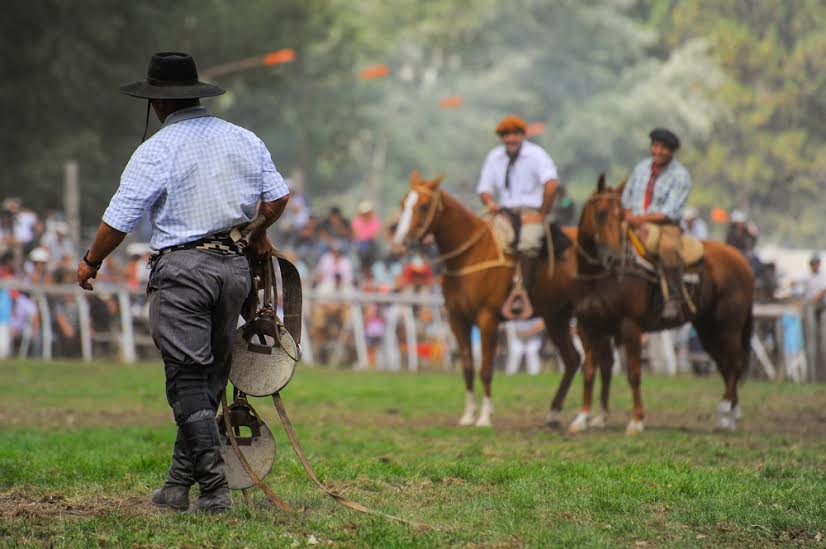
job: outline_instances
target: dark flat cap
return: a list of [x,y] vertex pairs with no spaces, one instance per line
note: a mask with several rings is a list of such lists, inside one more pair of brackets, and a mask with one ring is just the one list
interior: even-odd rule
[[679,138],[671,131],[665,128],[656,128],[651,131],[649,135],[652,142],[659,142],[661,143],[673,151],[679,150],[680,144]]

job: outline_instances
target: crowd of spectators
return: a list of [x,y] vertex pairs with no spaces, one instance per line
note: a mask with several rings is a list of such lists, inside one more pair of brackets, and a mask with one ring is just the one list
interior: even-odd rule
[[[351,293],[438,295],[439,266],[431,260],[438,252],[432,243],[414,248],[399,247],[391,240],[395,227],[393,215],[383,220],[370,200],[361,201],[350,220],[337,205],[322,212],[312,209],[304,194],[293,191],[287,210],[280,221],[270,231],[276,246],[296,263],[309,297],[305,319],[318,362],[354,363],[356,353],[352,335],[353,310],[345,301],[327,298],[334,294]],[[82,253],[63,214],[57,208],[36,213],[14,198],[5,198],[0,209],[0,280],[12,278],[29,286],[56,284],[74,285],[76,265]],[[41,305],[26,289],[0,290],[0,359],[12,353],[39,354],[44,343],[40,335]],[[95,283],[126,287],[132,292],[131,313],[139,324],[146,321],[146,302],[143,292],[149,272],[146,266],[152,251],[144,242],[149,238],[148,222],[143,222],[124,248],[105,262]],[[401,313],[390,304],[370,303],[360,309],[369,363],[374,366],[388,360],[404,360],[408,353]],[[48,297],[49,317],[53,332],[52,353],[56,356],[80,356],[81,343],[78,331],[80,309],[73,292]],[[416,352],[422,362],[442,363],[448,348],[443,334],[434,329],[433,318],[442,313],[427,306],[411,307],[417,333]],[[725,240],[743,252],[759,276],[767,270],[756,255],[757,229],[742,212],[732,211]],[[97,334],[118,330],[119,302],[113,294],[87,294],[92,331]],[[512,333],[524,340],[506,370],[512,373],[523,355],[531,373],[537,372],[537,326],[513,326]],[[826,283],[819,269],[819,259],[812,261],[812,273],[805,285],[806,298],[822,301],[826,298]],[[694,208],[686,208],[684,230],[701,239],[709,238],[709,227]],[[562,196],[554,215],[564,224],[576,223],[576,207],[569,197]],[[387,356],[388,331],[395,333],[393,356]]]

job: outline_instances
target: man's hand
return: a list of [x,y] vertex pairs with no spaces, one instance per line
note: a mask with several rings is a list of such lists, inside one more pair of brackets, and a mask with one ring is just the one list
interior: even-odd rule
[[485,203],[485,205],[488,212],[494,214],[500,211],[500,207],[495,201],[491,200]]
[[97,274],[98,269],[92,267],[83,260],[81,260],[78,265],[77,272],[77,278],[79,286],[83,289],[89,291],[93,291],[93,288],[88,279],[95,279]]
[[253,238],[250,243],[250,247],[255,257],[259,259],[263,259],[275,248],[271,240],[264,231]]

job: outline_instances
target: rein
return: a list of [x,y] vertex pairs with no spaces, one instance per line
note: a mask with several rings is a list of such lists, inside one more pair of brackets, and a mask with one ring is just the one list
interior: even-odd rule
[[[497,267],[511,267],[514,263],[505,257],[501,247],[496,244],[497,258],[484,261],[455,270],[445,270],[444,276],[462,276]],[[436,213],[443,210],[442,191],[438,189],[434,191],[424,188],[415,191],[434,197],[425,217],[425,222],[415,234],[415,240],[421,240],[429,231],[435,217]],[[483,225],[464,243],[455,249],[441,254],[431,261],[435,264],[442,263],[459,256],[468,251],[488,232],[492,233],[491,225],[483,220]]]
[[[588,252],[579,240],[584,231],[579,231],[575,244],[579,255],[591,266],[601,267],[601,271],[593,274],[577,274],[577,280],[597,280],[616,275],[619,280],[627,274],[639,277],[655,283],[659,280],[639,268],[628,267],[628,264],[633,262],[637,242],[632,242],[632,233],[626,222],[621,221],[621,257],[619,262],[606,262]],[[614,192],[604,191],[593,195],[586,201],[585,207],[598,199],[605,199],[619,202],[622,198]],[[595,244],[599,246],[600,242],[597,234],[593,238]],[[594,214],[593,224],[598,225]]]

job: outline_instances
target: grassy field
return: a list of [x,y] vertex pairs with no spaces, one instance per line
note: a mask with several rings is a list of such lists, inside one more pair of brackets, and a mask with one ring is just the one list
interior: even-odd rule
[[[496,377],[494,429],[456,428],[464,397],[458,375],[355,373],[302,366],[283,396],[305,450],[323,480],[350,497],[374,508],[433,526],[427,531],[346,510],[318,491],[305,476],[278,423],[270,400],[253,401],[272,428],[279,442],[276,466],[267,480],[277,493],[306,512],[290,516],[266,505],[258,492],[250,509],[238,494],[228,515],[206,517],[155,511],[145,496],[163,480],[175,432],[162,390],[162,370],[159,365],[0,362],[0,543],[7,546],[135,546],[296,547],[310,544],[363,547],[450,546],[495,547],[546,546],[631,547],[758,547],[791,544],[822,547],[826,531],[826,390],[823,386],[800,386],[747,382],[742,386],[743,416],[740,433],[712,433],[713,414],[723,386],[717,378],[644,378],[648,430],[637,438],[623,435],[630,395],[622,378],[614,380],[614,409],[607,431],[573,436],[540,425],[557,375]],[[580,401],[579,379],[565,408],[570,420]]]

